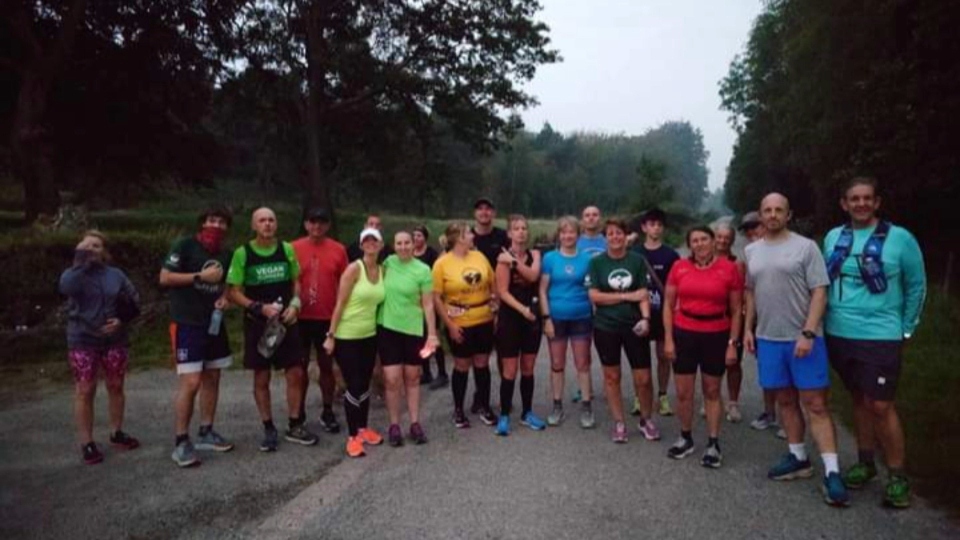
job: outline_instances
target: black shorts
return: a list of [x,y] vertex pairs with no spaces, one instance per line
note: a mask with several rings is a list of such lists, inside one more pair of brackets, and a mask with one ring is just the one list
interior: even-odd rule
[[902,341],[886,340],[860,340],[837,337],[827,335],[826,340],[829,361],[849,391],[861,393],[876,401],[894,401],[902,365]]
[[615,332],[610,332],[594,327],[594,343],[603,366],[619,366],[621,362],[621,349],[625,352],[630,366],[634,370],[651,368],[651,359],[650,342],[648,338],[638,336],[630,329],[626,329]]
[[221,325],[219,334],[214,336],[208,334],[208,325],[199,326],[172,322],[170,332],[176,360],[178,374],[197,373],[211,369],[224,369],[232,365],[232,357],[225,323]]
[[462,327],[464,338],[462,342],[458,343],[450,337],[449,342],[451,353],[455,358],[470,358],[476,355],[489,355],[493,349],[494,343],[494,325],[492,321],[478,325],[469,327]]
[[652,341],[663,341],[665,338],[665,331],[663,321],[663,314],[659,309],[651,308],[650,327],[650,332],[648,338]]
[[414,366],[420,366],[424,363],[420,356],[420,352],[425,343],[425,337],[406,334],[389,329],[382,326],[377,326],[377,349],[383,366],[405,365]]
[[700,332],[674,328],[674,339],[677,357],[672,369],[676,375],[695,375],[699,369],[703,374],[721,378],[726,370],[725,360],[729,339],[729,331],[711,332]]
[[517,316],[508,316],[504,313],[498,318],[495,339],[498,358],[516,358],[522,355],[535,355],[539,350],[542,334],[542,324],[540,320],[530,321],[525,318]]
[[244,316],[244,368],[256,370],[271,369],[285,369],[304,365],[303,347],[299,331],[299,323],[287,327],[285,337],[271,358],[264,358],[257,350],[258,343],[266,327],[266,320]]
[[300,336],[303,348],[303,358],[306,363],[310,362],[312,350],[316,351],[318,363],[324,361],[329,361],[330,357],[326,353],[323,348],[323,344],[330,327],[330,320],[314,320],[300,319],[298,322]]
[[554,333],[554,339],[561,340],[569,338],[571,340],[589,340],[593,332],[592,318],[583,318],[585,319],[565,320],[561,320],[553,319]]

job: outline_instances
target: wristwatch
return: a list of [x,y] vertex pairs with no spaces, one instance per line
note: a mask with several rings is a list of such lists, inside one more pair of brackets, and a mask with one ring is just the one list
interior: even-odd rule
[[510,265],[511,269],[516,269],[518,264],[517,260],[511,260]]
[[811,339],[815,339],[816,335],[813,331],[804,329],[801,333],[801,334],[804,338]]
[[738,340],[730,339],[728,341],[728,345],[731,346],[738,347],[740,346],[740,342]]

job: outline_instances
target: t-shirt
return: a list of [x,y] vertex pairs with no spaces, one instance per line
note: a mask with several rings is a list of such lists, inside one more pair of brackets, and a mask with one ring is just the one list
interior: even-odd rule
[[718,259],[707,268],[698,268],[695,263],[687,259],[682,259],[672,266],[666,283],[667,287],[676,287],[677,292],[674,321],[676,327],[686,330],[700,332],[720,332],[730,329],[731,323],[729,312],[729,297],[730,291],[743,291],[743,279],[734,263],[726,259]]
[[348,264],[346,251],[342,244],[330,238],[324,238],[319,242],[312,241],[308,236],[294,241],[292,245],[301,269],[299,281],[302,306],[299,317],[303,319],[329,321],[332,317],[336,302],[340,279]]
[[[606,252],[591,259],[586,283],[588,287],[607,293],[614,292],[631,292],[648,287],[645,266],[641,256],[628,250],[622,258],[614,259]],[[639,321],[641,314],[638,302],[621,302],[613,305],[597,305],[594,322],[594,326],[607,332],[617,332],[631,328]]]
[[483,235],[478,234],[474,229],[472,229],[475,235],[474,240],[475,248],[486,256],[488,262],[491,267],[495,267],[497,263],[497,259],[502,251],[502,248],[510,246],[510,242],[505,230],[497,227],[493,227],[490,233]]
[[[267,269],[263,272],[256,273],[252,272],[248,273],[246,251],[243,245],[234,251],[227,276],[227,284],[237,286],[258,285],[269,282],[295,280],[299,278],[300,268],[295,252],[291,244],[287,242],[281,242],[286,262],[290,264],[284,269]],[[276,253],[277,244],[263,248],[259,246],[253,240],[247,243],[253,252],[262,257],[269,257]]]
[[592,257],[600,254],[606,251],[607,247],[607,243],[605,237],[601,234],[594,236],[580,235],[577,241],[577,249],[586,253]]
[[427,246],[424,252],[420,255],[416,255],[416,258],[425,264],[431,269],[439,256],[439,254],[432,246]]
[[195,282],[188,286],[170,288],[169,294],[170,298],[171,316],[174,322],[181,324],[202,326],[208,323],[216,301],[223,293],[231,255],[227,249],[221,249],[219,253],[213,254],[207,251],[194,235],[175,240],[161,267],[171,272],[195,274],[209,267],[219,267],[224,272],[219,283]]
[[[881,261],[888,285],[884,293],[872,294],[862,279],[859,268],[864,246],[876,228],[853,229],[853,246],[841,269],[841,275],[830,285],[825,323],[825,329],[828,334],[849,339],[880,340],[901,340],[904,334],[912,334],[918,324],[926,293],[926,277],[923,256],[916,240],[906,229],[893,225],[889,230],[881,252]],[[824,241],[824,256],[828,260],[844,227],[839,227],[830,231]]]
[[585,283],[592,257],[589,253],[578,250],[576,254],[572,256],[564,255],[559,249],[546,253],[543,257],[541,265],[541,273],[550,277],[547,292],[551,318],[555,320],[575,320],[592,318],[592,308]]
[[[665,285],[672,267],[680,258],[679,254],[673,249],[667,246],[663,245],[653,250],[647,249],[642,242],[631,247],[631,249],[644,257],[653,269],[658,279]],[[652,276],[648,272],[648,276],[651,310],[661,311],[663,292],[660,290]]]
[[494,274],[491,266],[484,255],[480,251],[471,250],[462,258],[450,252],[439,257],[432,270],[433,291],[442,294],[448,307],[448,313],[455,323],[465,328],[491,322],[493,317],[489,304],[491,296],[490,292]]
[[[791,231],[786,240],[771,244],[765,239],[749,244],[745,250],[747,269],[746,287],[754,292],[757,320],[756,337],[773,341],[795,341],[802,332],[808,313],[813,289],[830,285],[823,256],[813,241]],[[822,336],[822,324],[818,324],[817,334]]]
[[431,270],[426,264],[415,258],[404,263],[397,255],[392,255],[384,261],[384,271],[385,299],[377,318],[379,324],[390,330],[413,336],[422,336],[424,313],[421,302],[423,293],[431,293],[433,284]]

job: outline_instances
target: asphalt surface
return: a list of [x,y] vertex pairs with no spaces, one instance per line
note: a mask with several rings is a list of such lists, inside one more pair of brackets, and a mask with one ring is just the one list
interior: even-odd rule
[[[933,539],[960,538],[960,527],[919,499],[911,510],[897,512],[881,508],[882,483],[876,482],[854,495],[852,508],[841,510],[823,504],[816,479],[779,483],[765,479],[765,471],[786,449],[771,431],[756,432],[747,423],[722,425],[723,468],[709,471],[698,464],[705,437],[703,420],[697,419],[694,435],[699,451],[682,462],[666,459],[666,450],[679,433],[676,417],[657,419],[665,436],[661,442],[644,441],[632,422],[629,444],[617,445],[609,441],[610,422],[602,395],[596,398],[597,430],[582,430],[577,423],[576,406],[567,402],[568,419],[562,426],[535,433],[515,422],[513,435],[500,439],[474,416],[472,429],[456,430],[450,421],[450,389],[424,393],[424,423],[431,441],[426,446],[370,447],[366,459],[343,459],[344,435],[323,435],[317,448],[284,443],[275,455],[257,452],[259,430],[249,374],[235,370],[225,373],[217,429],[239,445],[232,453],[206,456],[202,467],[179,470],[171,461],[173,374],[160,370],[134,374],[128,381],[127,429],[145,444],[139,449],[121,453],[107,447],[105,463],[94,466],[81,465],[73,434],[71,393],[64,391],[0,411],[0,538],[552,538],[752,538],[801,539],[820,538]],[[760,412],[753,360],[747,359],[742,404],[746,421]],[[548,411],[548,363],[542,350],[537,369],[536,412],[545,417]],[[98,394],[97,439],[106,443],[105,393]],[[854,460],[852,439],[843,431],[841,463]],[[372,425],[386,429],[385,411],[380,401],[373,406]],[[280,384],[274,385],[275,417],[284,418]],[[600,388],[600,370],[594,362],[594,386]],[[319,395],[311,388],[310,405],[316,408]],[[568,396],[573,390],[572,368],[568,372]],[[633,396],[624,381],[625,396]]]

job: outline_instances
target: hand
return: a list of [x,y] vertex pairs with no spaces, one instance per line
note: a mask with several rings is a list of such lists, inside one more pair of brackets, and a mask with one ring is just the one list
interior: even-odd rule
[[732,344],[728,344],[726,352],[725,361],[726,366],[733,366],[737,364],[737,350],[736,346]]
[[507,248],[501,248],[501,252],[497,258],[497,263],[509,265],[517,260],[509,251]]
[[447,327],[448,334],[451,340],[459,344],[464,342],[464,333],[463,329],[458,325],[454,323],[449,323]]
[[554,325],[551,319],[547,319],[544,323],[543,330],[544,335],[549,339],[555,339],[555,330]]
[[532,322],[537,320],[536,319],[536,315],[535,314],[530,307],[525,307],[523,312],[522,313],[522,314],[527,320]]
[[261,310],[261,314],[266,318],[272,318],[277,316],[280,314],[280,310],[273,304],[263,304]]
[[665,339],[664,348],[664,354],[665,358],[671,362],[675,362],[677,357],[676,352],[676,348],[675,343],[671,336]]
[[419,356],[423,359],[428,358],[433,355],[440,345],[438,337],[433,335],[427,337],[424,345],[419,352]]
[[805,337],[801,336],[796,342],[794,353],[795,358],[803,358],[807,357],[810,353],[813,347],[813,340]]
[[290,306],[284,310],[281,316],[281,319],[284,324],[288,326],[294,324],[297,320],[298,315],[299,311],[296,307]]
[[328,356],[332,356],[334,352],[335,344],[335,339],[332,337],[327,337],[324,341],[322,346],[324,350]]
[[219,283],[223,275],[222,267],[218,265],[212,265],[205,268],[199,273],[199,277],[202,282],[212,284]]
[[224,310],[228,308],[230,304],[225,296],[222,296],[216,300],[214,304],[214,309]]
[[633,332],[640,337],[644,337],[648,335],[650,331],[650,323],[648,319],[640,319],[633,328]]
[[119,318],[108,318],[105,325],[100,328],[101,332],[106,335],[112,335],[120,329],[122,323]]
[[756,354],[756,345],[755,338],[752,331],[748,329],[745,332],[743,341],[745,349],[752,354]]

